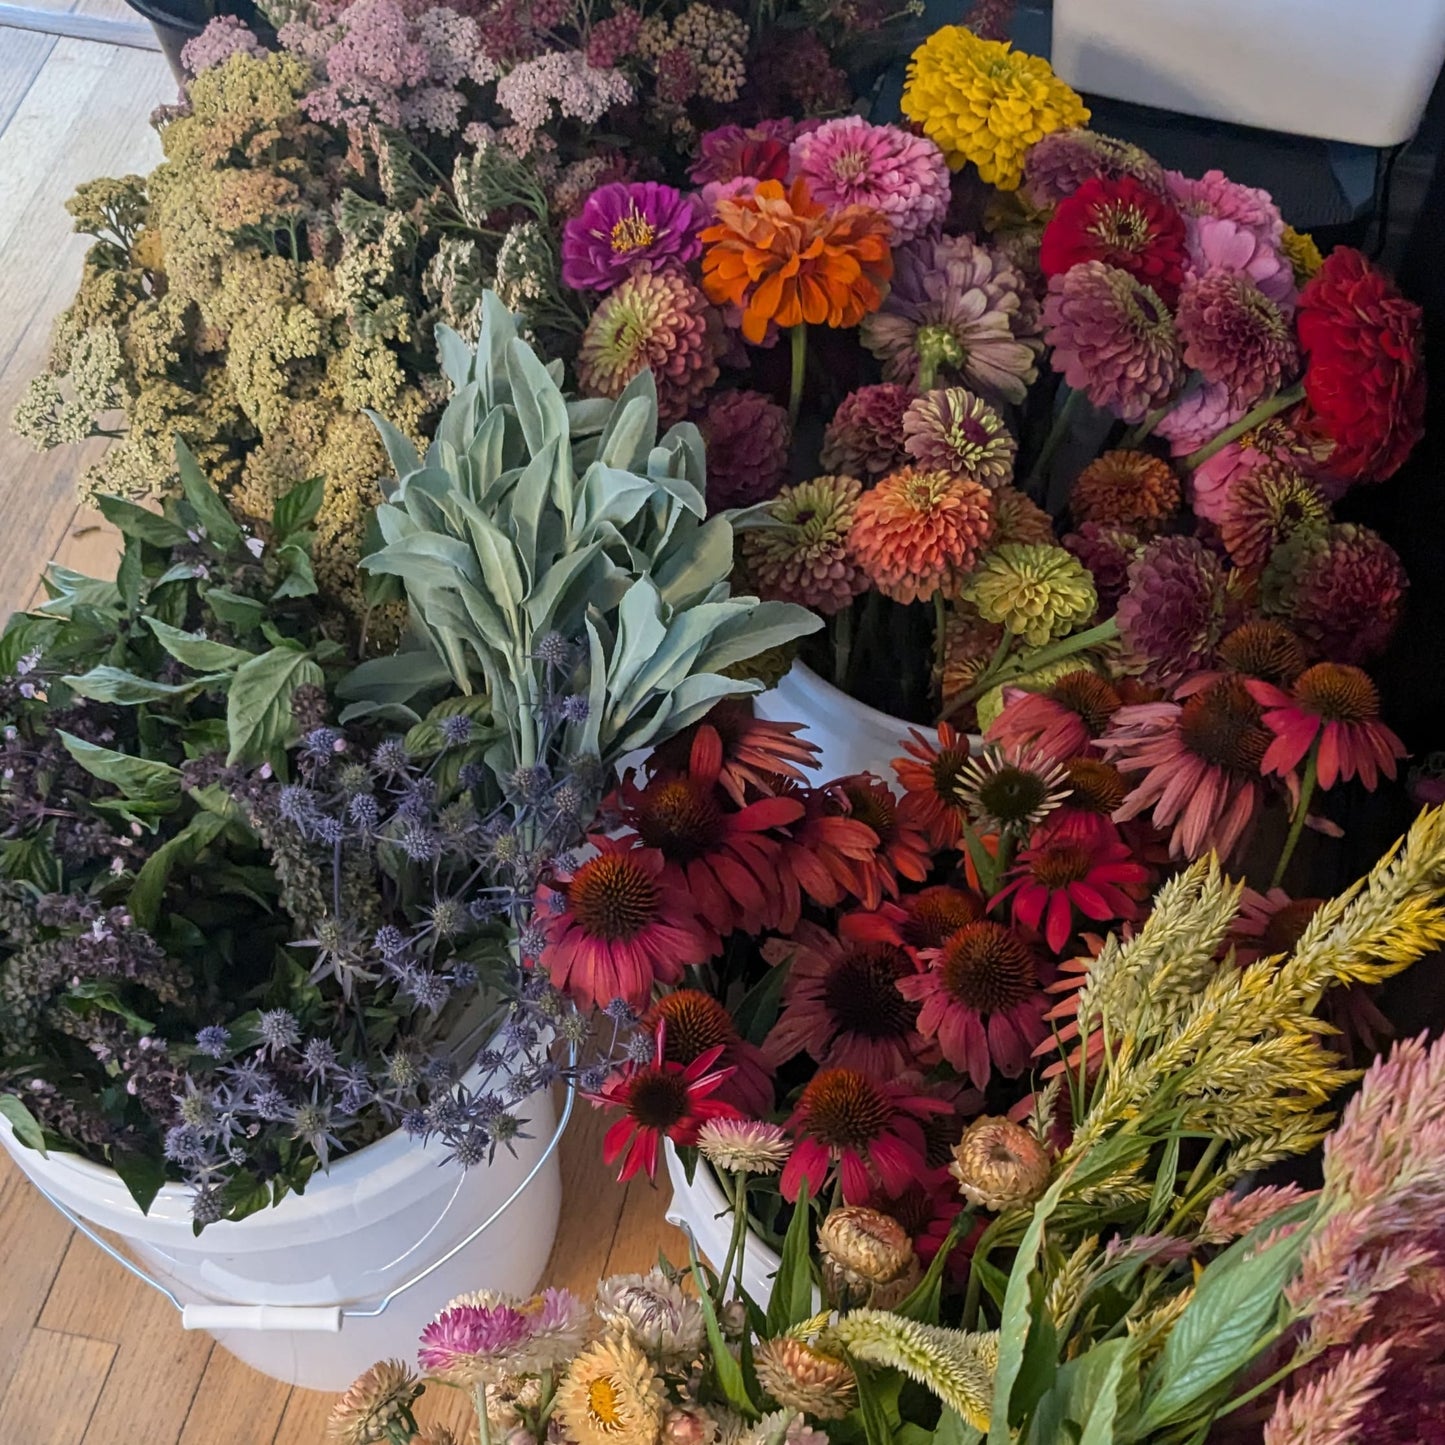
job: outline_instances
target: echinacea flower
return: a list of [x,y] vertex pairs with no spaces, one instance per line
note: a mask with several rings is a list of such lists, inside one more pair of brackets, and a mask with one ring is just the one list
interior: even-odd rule
[[1241,893],[1238,913],[1230,929],[1229,938],[1235,949],[1236,961],[1243,967],[1263,957],[1293,953],[1307,926],[1324,902],[1318,898],[1292,898],[1281,888],[1271,888],[1263,895],[1247,887]]
[[1355,249],[1336,247],[1301,293],[1297,321],[1300,350],[1307,362],[1304,380],[1310,423],[1334,443],[1329,469],[1350,479],[1384,480],[1398,469],[1423,434],[1426,387],[1422,343],[1422,314],[1418,306],[1404,298],[1390,280]]
[[628,820],[647,851],[655,851],[663,859],[659,885],[688,895],[701,918],[722,937],[738,929],[753,934],[772,922],[777,910],[776,873],[780,842],[771,832],[799,819],[804,809],[796,800],[780,796],[764,797],[736,809],[717,784],[722,765],[722,741],[715,731],[702,729],[695,735],[687,773],[654,777],[641,790],[629,781],[621,788]]
[[960,768],[956,793],[977,829],[985,833],[1008,833],[1015,837],[1026,837],[1069,796],[1063,768],[1044,754],[1016,748],[1004,749],[991,744]]
[[684,265],[700,255],[698,212],[690,199],[672,187],[652,181],[630,182],[617,181],[600,187],[589,196],[580,213],[565,224],[561,245],[562,279],[567,286],[582,291],[608,292],[640,266],[660,269],[670,263]]
[[818,1346],[791,1333],[757,1341],[754,1358],[759,1384],[770,1397],[786,1409],[799,1411],[823,1421],[841,1419],[853,1409],[857,1399],[857,1382],[852,1368],[842,1356],[829,1353]]
[[1288,688],[1306,667],[1306,658],[1300,641],[1291,630],[1279,623],[1268,619],[1255,619],[1244,623],[1226,635],[1219,647],[1219,662],[1223,668],[1249,679],[1257,679]]
[[1298,368],[1298,354],[1290,319],[1248,276],[1215,270],[1189,279],[1180,296],[1176,319],[1186,364],[1198,371],[1206,383],[1224,387],[1233,409],[1246,409],[1275,394]]
[[1085,182],[1069,196],[1059,202],[1042,235],[1039,263],[1044,277],[1055,277],[1086,261],[1099,261],[1128,272],[1172,307],[1177,298],[1184,279],[1187,258],[1184,220],[1170,201],[1157,191],[1128,176],[1113,180],[1095,178]]
[[1037,374],[1037,359],[1040,348],[1036,307],[1026,279],[1001,255],[966,236],[936,238],[924,237],[896,251],[894,281],[880,310],[865,318],[858,334],[865,348],[881,361],[888,381],[932,386],[935,378],[946,376],[1003,401],[1021,404]]
[[[805,897],[825,908],[836,907],[850,896],[880,900],[886,888],[897,889],[896,876],[879,856],[880,836],[868,823],[851,815],[853,804],[837,783],[799,790],[787,787],[804,805],[804,816],[788,830],[779,866],[779,886],[784,900],[778,928],[787,933],[797,924]],[[889,817],[881,800],[877,805],[864,798],[859,803],[888,832],[896,828],[896,820]]]
[[1104,453],[1081,471],[1070,490],[1069,507],[1076,522],[1119,527],[1143,537],[1150,536],[1165,527],[1180,506],[1182,497],[1179,479],[1167,461],[1146,452],[1130,449],[1116,449]]
[[1164,169],[1138,145],[1080,127],[1052,132],[1032,146],[1025,157],[1023,190],[1032,205],[1046,210],[1075,193],[1087,181],[1098,178],[1115,181],[1129,176],[1156,193],[1165,194]]
[[903,467],[860,496],[849,538],[850,551],[875,588],[894,601],[909,603],[941,593],[946,598],[957,597],[991,533],[990,489],[980,483],[948,472]]
[[898,902],[885,902],[877,911],[848,914],[850,937],[884,942],[915,951],[939,947],[957,930],[983,917],[987,906],[979,894],[947,884],[938,884],[907,894]]
[[690,900],[663,884],[664,860],[659,852],[600,837],[590,840],[598,852],[561,881],[556,890],[543,889],[538,913],[549,938],[540,959],[555,985],[585,1008],[601,1007],[618,998],[640,1012],[649,1005],[655,984],[677,982],[686,967],[706,961],[715,945],[699,922]]
[[604,1327],[627,1337],[650,1358],[674,1366],[690,1364],[702,1347],[705,1330],[704,1314],[697,1299],[656,1266],[644,1274],[624,1274],[609,1276],[598,1284],[594,1308]]
[[804,1088],[785,1126],[794,1140],[794,1149],[780,1179],[780,1191],[789,1202],[796,1202],[803,1191],[814,1197],[821,1195],[835,1167],[840,1171],[845,1203],[864,1203],[878,1184],[890,1192],[901,1192],[926,1163],[923,1121],[950,1108],[944,1101],[912,1092],[916,1086],[906,1082],[877,1079],[854,1069],[831,1067],[818,1070]]
[[944,471],[995,489],[1006,485],[1013,477],[1017,443],[1000,414],[982,398],[962,388],[937,389],[912,401],[902,419],[904,447],[917,466],[926,471]]
[[868,579],[849,541],[856,522],[862,486],[849,476],[823,476],[782,488],[766,509],[774,525],[742,529],[738,535],[739,550],[760,598],[798,603],[828,617],[840,611],[868,587]]
[[418,1354],[419,1365],[429,1376],[469,1390],[480,1384],[494,1384],[504,1375],[516,1372],[518,1354],[528,1340],[531,1331],[524,1313],[504,1301],[486,1305],[455,1301],[442,1310],[421,1332]]
[[1049,836],[1060,838],[1103,833],[1112,838],[1117,835],[1111,820],[1129,792],[1129,785],[1114,765],[1094,756],[1075,756],[1064,761],[1063,766],[1070,792],[1066,803],[1048,820]]
[[1030,1131],[1006,1118],[983,1116],[971,1122],[956,1148],[949,1169],[968,1204],[995,1213],[1031,1205],[1046,1189],[1052,1165],[1045,1148]]
[[703,287],[713,302],[741,307],[743,338],[756,345],[763,343],[770,323],[787,329],[804,323],[850,329],[879,306],[893,269],[889,222],[879,211],[858,205],[832,210],[812,199],[805,181],[796,179],[787,191],[779,181],[762,181],[752,194],[718,201],[715,223],[704,231]]
[[1264,710],[1263,723],[1275,735],[1260,764],[1263,773],[1291,774],[1318,743],[1317,779],[1322,790],[1357,777],[1367,790],[1374,791],[1381,775],[1392,780],[1396,775],[1396,760],[1407,755],[1399,738],[1380,719],[1378,693],[1370,677],[1358,667],[1324,661],[1308,668],[1296,678],[1289,694],[1268,682],[1248,679],[1243,685]]
[[1183,348],[1172,316],[1159,294],[1126,272],[1099,261],[1087,261],[1051,279],[1043,310],[1044,337],[1051,350],[1051,364],[1074,390],[1083,391],[1095,406],[1108,410],[1126,422],[1136,423],[1173,395],[1184,374]]
[[1145,676],[1155,680],[1168,680],[1197,670],[1209,664],[1225,629],[1228,615],[1224,571],[1217,557],[1195,538],[1167,536],[1153,539],[1128,569],[1129,585],[1115,612],[1120,634],[1126,646],[1144,663]]
[[948,166],[937,144],[893,125],[874,125],[852,115],[828,120],[793,142],[791,154],[796,174],[806,180],[814,200],[832,209],[861,204],[883,213],[891,224],[894,244],[908,242],[943,221],[951,198]]
[[589,1340],[595,1326],[590,1305],[569,1290],[549,1287],[517,1305],[528,1322],[529,1337],[518,1358],[522,1373],[540,1373],[563,1366],[573,1358]]
[[695,1143],[699,1127],[710,1118],[737,1115],[735,1107],[714,1097],[733,1071],[719,1065],[723,1048],[710,1049],[685,1067],[666,1061],[665,1024],[659,1024],[654,1039],[654,1053],[651,1062],[628,1063],[612,1075],[597,1093],[584,1096],[599,1107],[622,1109],[622,1115],[604,1135],[603,1160],[609,1165],[622,1160],[618,1181],[625,1182],[640,1171],[655,1179],[663,1137],[685,1147]]
[[917,802],[906,795],[899,799],[885,782],[866,773],[838,779],[833,785],[845,802],[849,817],[868,828],[876,841],[867,857],[853,861],[850,889],[866,909],[876,908],[884,896],[898,897],[900,878],[919,883],[927,877],[932,860]]
[[409,1430],[414,1424],[411,1407],[421,1390],[415,1375],[401,1360],[384,1360],[373,1365],[358,1378],[334,1404],[327,1421],[326,1438],[340,1445],[376,1445],[391,1438],[396,1427]]
[[868,481],[896,469],[905,459],[903,418],[915,395],[910,387],[893,381],[858,388],[843,399],[825,430],[820,458],[823,466],[842,475]]
[[1100,746],[1124,775],[1142,775],[1115,816],[1121,822],[1149,812],[1156,827],[1170,833],[1170,857],[1193,860],[1212,850],[1227,861],[1241,841],[1265,799],[1260,767],[1273,736],[1262,720],[1262,711],[1240,679],[1230,676],[1184,701],[1133,705],[1120,709]]
[[717,784],[739,808],[753,796],[773,796],[784,783],[806,781],[806,769],[816,768],[819,750],[815,744],[798,735],[805,731],[805,724],[775,721],[757,717],[751,698],[724,698],[713,706],[700,723],[670,738],[652,750],[648,763],[652,774],[684,772],[689,770],[694,739],[701,728],[709,728],[717,735],[721,753]]
[[935,742],[916,729],[910,729],[910,737],[902,742],[905,756],[892,759],[892,767],[904,792],[917,800],[917,821],[927,834],[931,847],[941,849],[957,846],[961,833],[961,818],[956,789],[962,767],[970,757],[970,740],[944,720],[939,725]]
[[787,937],[771,937],[762,946],[763,957],[775,966],[788,965],[781,1013],[761,1045],[766,1058],[779,1067],[804,1051],[820,1065],[856,1068],[876,1077],[893,1077],[915,1065],[925,1046],[916,1026],[918,1007],[900,993],[899,981],[915,971],[913,960],[905,950],[893,944],[836,935],[806,920]]
[[1074,930],[1075,913],[1100,924],[1137,917],[1138,905],[1126,888],[1146,882],[1149,870],[1134,860],[1130,849],[1097,833],[1087,836],[1073,834],[1046,838],[1021,852],[1004,888],[991,900],[991,908],[1010,897],[1013,921],[1042,934],[1050,950],[1061,954]]
[[700,1130],[697,1143],[700,1152],[715,1167],[725,1172],[770,1175],[780,1172],[792,1150],[782,1126],[762,1120],[743,1118],[709,1120]]
[[659,416],[665,422],[679,421],[698,405],[718,377],[717,358],[721,349],[721,324],[695,286],[681,272],[634,271],[605,296],[583,333],[576,362],[579,385],[588,396],[618,398],[630,381],[645,369],[651,370],[657,387]]
[[1123,702],[1108,680],[1086,669],[1074,669],[1035,693],[1005,687],[1005,706],[986,734],[988,740],[1004,748],[1025,749],[1059,763],[1088,752]]
[[595,1342],[574,1359],[558,1386],[555,1401],[555,1415],[575,1445],[633,1445],[658,1445],[668,1398],[650,1360],[629,1337],[608,1337]]
[[728,1010],[714,997],[697,989],[681,988],[665,993],[640,1020],[640,1029],[655,1037],[660,1024],[664,1030],[664,1061],[686,1067],[703,1055],[721,1049],[716,1056],[719,1066],[731,1072],[716,1091],[716,1097],[750,1115],[767,1114],[773,1109],[774,1089],[772,1071],[761,1050],[739,1037]]
[[912,55],[901,105],[903,113],[940,147],[954,171],[972,162],[985,182],[1007,192],[1017,189],[1023,179],[1025,158],[1030,148],[1047,134],[1087,123],[1090,114],[1078,95],[1056,76],[1045,59],[1013,50],[1009,43],[982,39],[961,25],[939,27]]
[[1305,643],[1313,655],[1358,665],[1382,653],[1400,620],[1408,580],[1397,553],[1369,528],[1354,523],[1337,523],[1324,527],[1301,528],[1273,552],[1261,578],[1261,596],[1266,612],[1287,624]]
[[1072,555],[1058,545],[1006,544],[992,548],[962,591],[986,621],[997,623],[1036,649],[1088,622],[1096,611],[1097,597],[1091,577]]
[[919,1003],[918,1028],[927,1038],[935,1040],[945,1059],[980,1089],[986,1088],[994,1068],[1013,1079],[1026,1067],[1032,1050],[1045,1031],[1047,996],[1041,989],[1036,960],[1030,947],[1012,930],[990,920],[979,920],[951,935],[938,950],[925,954],[926,969],[900,982],[900,990]]
[[786,409],[757,391],[733,390],[716,393],[709,399],[706,412],[698,422],[707,450],[707,497],[710,511],[750,506],[776,495],[787,471],[791,433]]
[[1220,521],[1220,539],[1234,564],[1245,571],[1257,572],[1263,568],[1275,549],[1302,527],[1327,523],[1331,509],[1312,482],[1301,473],[1284,464],[1267,462],[1242,475],[1229,494]]

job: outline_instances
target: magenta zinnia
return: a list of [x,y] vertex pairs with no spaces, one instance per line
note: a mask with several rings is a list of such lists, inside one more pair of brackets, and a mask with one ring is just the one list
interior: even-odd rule
[[1184,344],[1184,361],[1199,372],[1207,383],[1225,387],[1231,408],[1242,411],[1275,394],[1299,366],[1298,353],[1290,323],[1280,308],[1245,275],[1214,271],[1188,280],[1181,295],[1177,315],[1178,330]]
[[707,497],[710,510],[750,506],[776,495],[787,471],[791,434],[786,410],[759,392],[747,390],[717,392],[709,399],[706,413],[699,423],[707,450]]
[[1198,539],[1170,536],[1153,539],[1128,569],[1129,585],[1115,612],[1124,644],[1145,663],[1145,675],[1154,680],[1168,680],[1196,671],[1209,663],[1225,630],[1227,614],[1224,571],[1218,559]]
[[608,292],[642,265],[660,269],[669,263],[686,264],[701,253],[699,216],[693,202],[672,187],[654,182],[618,182],[600,187],[589,196],[580,213],[565,224],[562,242],[562,280],[576,290]]
[[903,417],[914,397],[913,389],[902,384],[889,382],[859,388],[845,397],[825,431],[821,456],[822,464],[831,471],[867,482],[895,469],[905,460]]

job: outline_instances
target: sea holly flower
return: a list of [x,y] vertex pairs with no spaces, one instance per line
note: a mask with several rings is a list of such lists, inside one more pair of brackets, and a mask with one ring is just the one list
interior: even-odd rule
[[699,215],[692,201],[674,188],[655,182],[618,182],[600,187],[589,196],[580,213],[565,224],[562,242],[562,279],[570,288],[605,293],[642,265],[658,269],[669,264],[685,265],[700,255]]

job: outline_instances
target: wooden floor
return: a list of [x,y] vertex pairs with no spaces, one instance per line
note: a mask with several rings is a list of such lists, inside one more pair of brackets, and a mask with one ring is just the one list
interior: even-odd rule
[[[251,1372],[202,1335],[183,1333],[170,1306],[76,1235],[0,1154],[0,1445],[320,1445],[331,1398],[283,1386]],[[63,203],[77,182],[98,175],[148,170],[160,154],[146,119],[154,106],[175,96],[161,56],[0,27],[0,601],[6,612],[31,602],[43,563],[53,556],[94,572],[114,564],[113,540],[74,504],[74,481],[96,457],[95,445],[38,455],[8,431],[9,413],[46,352],[51,319],[67,303],[78,276],[85,240],[71,235]],[[662,1246],[679,1258],[681,1239],[661,1221],[667,1193],[640,1181],[623,1190],[606,1176],[599,1161],[600,1119],[583,1105],[562,1145],[563,1219],[546,1282],[586,1290],[604,1273],[648,1267]],[[51,8],[121,18],[120,0],[50,0]],[[445,1419],[455,1392],[439,1391],[423,1419]]]

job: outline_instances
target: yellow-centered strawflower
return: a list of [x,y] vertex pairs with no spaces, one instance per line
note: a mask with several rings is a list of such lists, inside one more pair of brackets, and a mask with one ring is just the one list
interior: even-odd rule
[[1004,191],[1015,191],[1022,181],[1024,157],[1031,146],[1050,132],[1085,125],[1091,114],[1078,95],[1054,74],[1046,59],[1014,51],[1009,43],[981,39],[963,26],[946,26],[932,34],[912,56],[901,108],[944,152],[951,169],[957,170],[972,161],[985,181]]
[[555,1396],[555,1411],[569,1438],[579,1445],[658,1445],[667,1403],[662,1385],[645,1353],[627,1336],[603,1338],[586,1349],[573,1361]]

